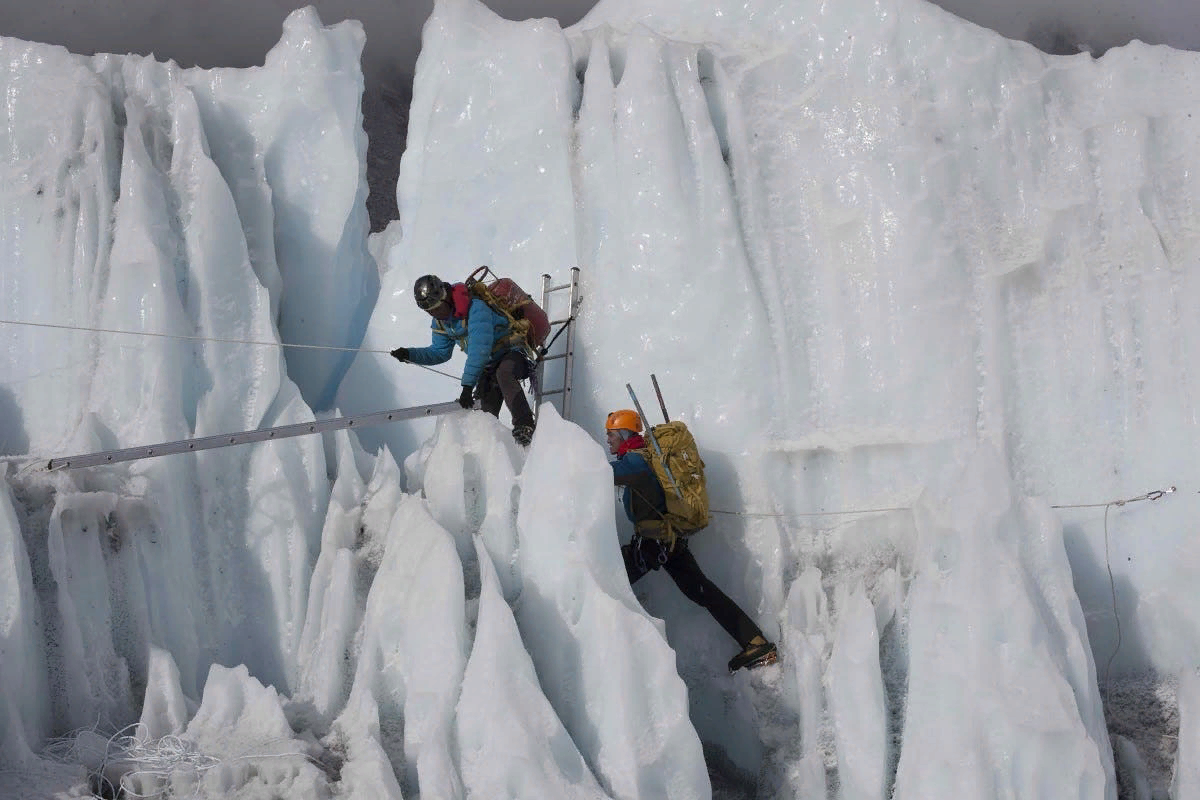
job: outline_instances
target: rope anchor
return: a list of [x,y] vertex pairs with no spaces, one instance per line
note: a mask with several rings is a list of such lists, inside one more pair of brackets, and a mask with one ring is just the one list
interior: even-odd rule
[[1177,491],[1176,486],[1171,486],[1164,490],[1154,490],[1137,497],[1131,498],[1124,500],[1114,501],[1113,505],[1122,506],[1127,503],[1144,500],[1154,501],[1160,499],[1166,495]]

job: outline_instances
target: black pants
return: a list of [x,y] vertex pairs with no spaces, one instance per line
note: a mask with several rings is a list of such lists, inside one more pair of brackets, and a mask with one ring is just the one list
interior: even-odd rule
[[631,543],[621,547],[628,578],[631,585],[653,569],[664,568],[685,596],[708,611],[719,624],[744,648],[752,638],[763,635],[757,625],[703,573],[689,549],[685,539],[677,539],[673,550],[668,550],[665,544],[657,540],[635,536]]
[[530,363],[523,353],[516,351],[509,351],[496,362],[485,368],[477,384],[476,394],[480,401],[481,408],[494,416],[498,416],[502,401],[507,405],[512,418],[514,428],[522,426],[534,426],[534,418],[520,381],[530,376]]

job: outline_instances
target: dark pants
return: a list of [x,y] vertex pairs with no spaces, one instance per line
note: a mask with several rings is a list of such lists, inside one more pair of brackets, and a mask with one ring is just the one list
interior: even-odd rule
[[669,551],[664,543],[651,539],[635,536],[631,543],[621,548],[628,577],[631,585],[653,569],[664,568],[685,596],[708,611],[719,624],[744,648],[752,638],[763,635],[757,625],[703,573],[689,549],[685,539],[677,539],[673,550]]
[[496,362],[485,369],[478,380],[476,395],[480,398],[481,409],[497,417],[502,401],[507,405],[512,418],[514,428],[522,426],[534,426],[534,418],[520,381],[528,377],[530,373],[530,363],[523,353],[516,351],[509,351]]

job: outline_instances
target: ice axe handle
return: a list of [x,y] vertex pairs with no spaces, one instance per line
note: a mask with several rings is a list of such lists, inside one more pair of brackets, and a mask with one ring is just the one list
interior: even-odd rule
[[655,375],[652,373],[650,376],[660,407],[665,422],[669,422],[669,416],[667,412],[661,391]]
[[633,390],[630,384],[627,382],[626,387],[641,419],[645,428],[647,436],[658,455],[672,488],[679,499],[683,499],[682,493],[664,457],[660,446],[657,441]]

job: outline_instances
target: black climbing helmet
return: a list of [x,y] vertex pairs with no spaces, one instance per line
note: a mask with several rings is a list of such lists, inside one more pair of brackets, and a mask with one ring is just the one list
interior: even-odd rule
[[447,287],[445,283],[435,275],[425,275],[416,280],[413,291],[414,298],[419,308],[428,311],[434,308],[446,300],[448,296]]

